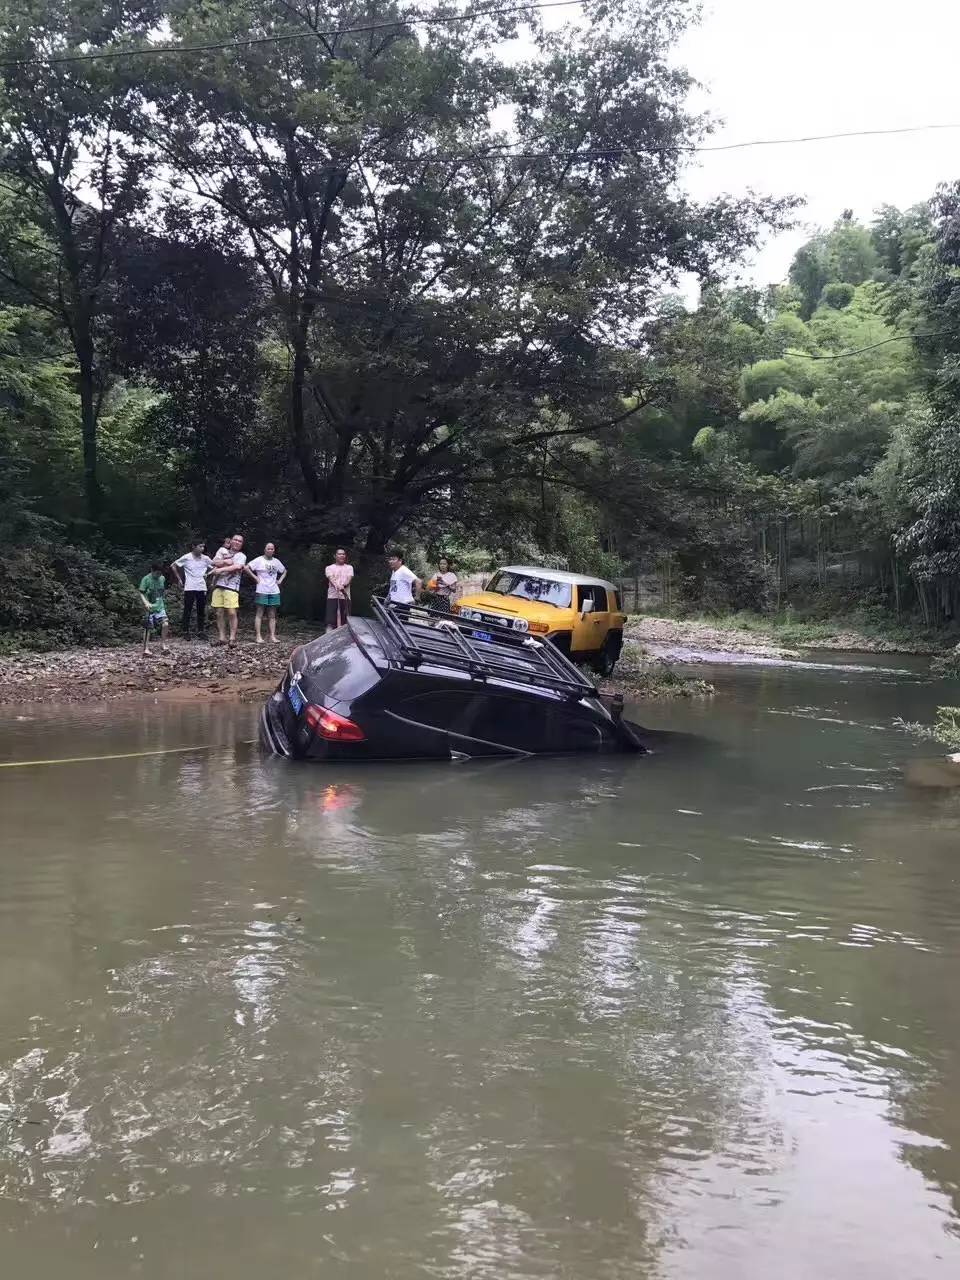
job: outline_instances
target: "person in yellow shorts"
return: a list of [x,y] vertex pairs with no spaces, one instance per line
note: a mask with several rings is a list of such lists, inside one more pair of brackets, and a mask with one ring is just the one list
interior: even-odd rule
[[[219,642],[234,645],[237,637],[238,623],[239,591],[242,571],[246,563],[246,557],[242,550],[244,540],[242,535],[234,534],[230,540],[229,547],[225,546],[218,551],[211,570],[214,586],[211,603],[215,613]],[[223,554],[224,550],[229,552],[229,560]]]

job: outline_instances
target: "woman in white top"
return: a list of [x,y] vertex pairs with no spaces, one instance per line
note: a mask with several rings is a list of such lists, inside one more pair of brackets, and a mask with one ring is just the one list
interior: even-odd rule
[[261,631],[264,612],[267,616],[270,642],[277,643],[276,628],[277,613],[280,603],[280,589],[287,572],[286,567],[275,555],[275,545],[267,542],[262,555],[249,562],[245,567],[245,572],[256,582],[255,606],[255,635],[257,644],[263,644]]

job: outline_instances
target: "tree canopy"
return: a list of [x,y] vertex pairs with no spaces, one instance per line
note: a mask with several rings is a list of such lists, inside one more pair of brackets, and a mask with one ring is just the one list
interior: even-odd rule
[[[473,15],[458,7],[326,5],[289,0],[125,4],[0,3],[0,440],[15,480],[8,484],[11,537],[75,543],[114,563],[237,520],[301,549],[332,541],[376,557],[393,537],[527,555],[613,571],[674,558],[689,597],[758,605],[791,589],[789,566],[809,561],[821,587],[839,553],[870,564],[884,599],[903,607],[900,578],[918,608],[949,613],[956,593],[955,538],[960,482],[950,470],[956,419],[956,191],[904,212],[885,206],[866,224],[847,211],[799,250],[784,284],[761,290],[729,282],[743,255],[789,219],[796,202],[759,197],[698,202],[685,193],[684,170],[711,123],[690,109],[691,78],[674,63],[675,43],[694,13],[686,0],[587,0],[580,19],[547,31],[536,11]],[[675,291],[692,276],[700,280],[700,303],[689,307]],[[161,38],[165,53],[132,56]]]

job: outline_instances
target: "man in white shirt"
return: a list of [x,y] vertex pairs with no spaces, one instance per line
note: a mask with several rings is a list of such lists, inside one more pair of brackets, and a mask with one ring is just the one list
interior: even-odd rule
[[203,540],[193,542],[190,551],[171,563],[171,567],[183,590],[183,606],[182,629],[184,638],[189,638],[191,613],[196,611],[197,634],[199,639],[205,637],[207,586],[206,574],[214,563],[205,553],[205,544]]
[[422,581],[404,563],[401,552],[394,552],[387,558],[391,571],[389,591],[389,601],[393,603],[410,604],[420,595],[422,588]]
[[353,566],[347,563],[347,552],[341,548],[336,550],[334,563],[326,567],[325,574],[328,584],[326,611],[326,631],[328,632],[345,624],[350,613],[351,595],[351,585],[354,574]]
[[[220,551],[215,559],[211,571],[215,582],[211,603],[215,611],[219,642],[235,645],[238,625],[239,591],[242,571],[247,561],[242,549],[244,540],[241,534],[231,536],[229,549],[231,558],[229,562],[223,562]],[[227,638],[227,628],[229,624],[229,642]]]

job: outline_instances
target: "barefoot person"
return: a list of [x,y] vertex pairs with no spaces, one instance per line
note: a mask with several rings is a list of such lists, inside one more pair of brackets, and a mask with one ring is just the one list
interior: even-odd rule
[[269,637],[272,643],[277,643],[276,626],[277,613],[280,603],[280,588],[287,574],[286,566],[275,556],[275,543],[269,542],[265,545],[263,554],[250,561],[243,570],[256,583],[255,607],[255,635],[257,644],[263,644],[262,623],[265,613],[267,618]]
[[140,580],[138,589],[145,612],[144,619],[143,653],[147,655],[149,648],[149,637],[152,631],[159,630],[161,635],[161,652],[167,653],[168,620],[164,600],[166,585],[162,564],[156,561],[151,567],[151,571]]
[[171,563],[171,568],[183,590],[183,605],[182,630],[184,638],[189,638],[191,613],[195,612],[198,639],[205,636],[207,591],[207,573],[214,563],[205,553],[205,544],[203,540],[197,540],[192,543],[190,551]]
[[393,603],[409,604],[419,597],[422,589],[422,582],[413,571],[404,564],[402,552],[395,551],[388,556],[388,563],[391,570],[389,589],[389,600]]
[[[215,612],[219,641],[233,646],[236,641],[238,625],[239,592],[242,572],[247,560],[242,550],[244,540],[241,534],[233,534],[228,548],[221,548],[215,557],[211,573],[214,585],[211,603]],[[230,560],[225,560],[221,553],[229,549]]]
[[350,613],[351,597],[351,585],[354,574],[354,567],[347,563],[347,552],[341,548],[336,550],[334,562],[326,567],[325,572],[328,584],[326,611],[326,631],[329,632],[345,624]]

